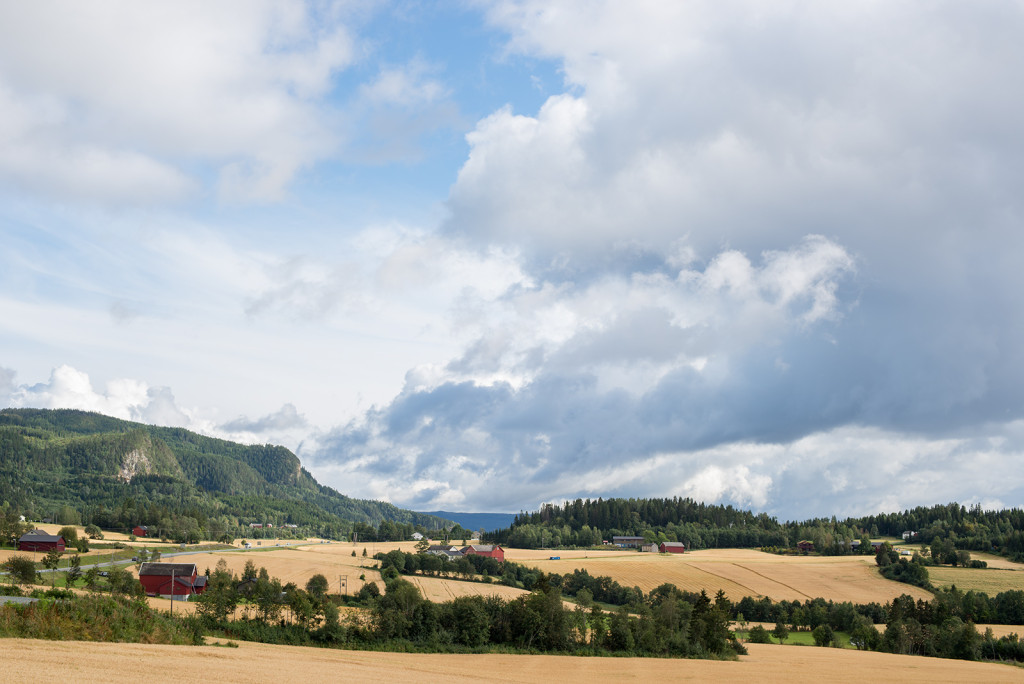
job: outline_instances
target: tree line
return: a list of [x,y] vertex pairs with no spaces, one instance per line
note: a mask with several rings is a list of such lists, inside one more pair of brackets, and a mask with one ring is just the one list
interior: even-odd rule
[[687,498],[641,498],[580,499],[560,504],[544,504],[538,511],[518,513],[510,527],[486,534],[484,541],[522,548],[590,547],[611,541],[613,536],[641,536],[648,542],[672,541],[685,543],[689,549],[720,548],[793,548],[801,540],[813,541],[815,552],[827,555],[839,555],[859,552],[852,542],[861,541],[862,552],[868,552],[864,546],[872,537],[887,536],[901,538],[904,533],[912,533],[911,541],[947,546],[954,551],[971,550],[997,553],[1024,563],[1024,510],[1017,508],[986,512],[978,505],[967,507],[955,503],[910,509],[902,512],[840,519],[826,518],[781,522],[769,515],[737,509],[729,505],[708,504]]
[[[209,577],[206,591],[199,598],[197,612],[207,628],[221,635],[292,644],[313,643],[346,647],[448,652],[493,650],[591,655],[623,655],[730,658],[745,651],[728,629],[729,608],[727,599],[712,601],[705,596],[692,603],[674,588],[648,597],[649,601],[635,611],[604,612],[597,604],[570,609],[563,604],[561,590],[541,575],[530,593],[514,599],[472,596],[435,604],[424,599],[416,586],[401,578],[392,564],[384,568],[385,590],[382,594],[374,583],[366,584],[355,599],[367,610],[340,621],[338,610],[324,592],[326,580],[322,580],[321,590],[281,583],[250,564],[240,576],[234,576],[221,564]],[[240,617],[234,617],[237,606],[249,606]]]

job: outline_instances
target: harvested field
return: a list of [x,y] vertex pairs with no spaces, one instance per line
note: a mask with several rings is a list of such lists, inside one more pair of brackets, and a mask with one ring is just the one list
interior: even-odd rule
[[435,602],[443,602],[464,596],[500,596],[507,599],[513,599],[519,596],[530,593],[524,590],[497,584],[446,580],[442,578],[415,576],[405,576],[404,578],[419,588],[422,594],[427,600]]
[[710,594],[722,589],[733,600],[746,596],[766,596],[774,600],[802,600],[818,597],[839,601],[868,602],[886,602],[904,593],[928,601],[930,593],[916,587],[887,580],[878,574],[873,557],[857,556],[820,557],[814,556],[782,556],[744,549],[703,550],[679,555],[626,552],[589,552],[585,558],[567,552],[558,561],[547,560],[548,556],[562,554],[549,551],[539,560],[534,552],[522,552],[514,549],[507,551],[506,557],[550,572],[570,573],[577,568],[586,569],[592,575],[607,575],[626,586],[638,586],[647,592],[666,581],[688,591],[707,590]]
[[1001,592],[1012,590],[1024,590],[1024,571],[1003,569],[983,569],[940,567],[930,567],[928,570],[931,582],[937,587],[946,587],[954,585],[959,589],[965,591],[972,590],[986,593],[991,597]]
[[626,681],[808,682],[847,682],[852,679],[897,679],[904,682],[978,681],[995,682],[1024,682],[1024,670],[1003,665],[796,646],[749,645],[750,653],[738,662],[689,660],[618,658],[580,658],[564,656],[466,655],[378,653],[240,643],[238,648],[171,646],[136,644],[58,642],[8,639],[0,641],[5,652],[19,654],[9,661],[5,675],[15,682],[84,681],[102,683],[147,681],[156,673],[170,674],[175,682],[207,684],[230,682],[291,683],[299,672],[302,679],[318,681],[374,682],[395,680],[465,682],[493,681],[514,682],[585,682],[589,684]]
[[[291,548],[277,548],[254,554],[255,549],[244,553],[233,552],[213,553],[191,557],[184,557],[178,560],[192,559],[202,571],[208,566],[213,569],[222,557],[233,572],[240,574],[247,560],[252,560],[257,567],[266,567],[269,574],[285,583],[290,582],[302,586],[315,574],[323,574],[330,583],[332,592],[339,591],[339,576],[346,575],[348,579],[348,594],[354,594],[362,588],[363,582],[358,579],[360,574],[365,574],[368,581],[375,581],[383,592],[384,587],[379,571],[360,566],[376,566],[378,561],[360,556],[363,546],[346,544],[314,544]],[[417,586],[428,600],[442,602],[456,597],[473,595],[515,597],[528,592],[501,585],[449,580],[442,578],[414,576],[404,577]],[[412,552],[415,546],[411,541],[367,545],[367,551],[370,555],[395,549]],[[354,547],[358,556],[351,556]]]
[[1024,637],[1024,626],[1016,625],[979,624],[975,626],[979,633],[984,635],[987,629],[991,629],[994,637],[998,638],[1014,634],[1018,635],[1018,637]]

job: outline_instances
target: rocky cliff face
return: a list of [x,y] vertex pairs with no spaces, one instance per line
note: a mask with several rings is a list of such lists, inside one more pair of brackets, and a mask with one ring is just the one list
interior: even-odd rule
[[118,475],[118,478],[123,481],[128,482],[134,477],[139,474],[149,474],[154,470],[151,461],[148,456],[142,448],[137,448],[124,455]]

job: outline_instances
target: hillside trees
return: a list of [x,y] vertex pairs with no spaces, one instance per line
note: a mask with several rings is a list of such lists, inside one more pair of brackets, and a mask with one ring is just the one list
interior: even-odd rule
[[352,499],[316,482],[287,448],[265,445],[248,446],[206,437],[180,429],[147,426],[76,410],[4,409],[0,411],[0,502],[8,503],[0,522],[0,538],[7,541],[18,536],[7,518],[16,510],[30,518],[56,517],[57,522],[125,530],[139,523],[156,527],[155,535],[184,542],[247,535],[249,522],[273,523],[278,533],[284,523],[301,526],[313,534],[335,538],[347,536],[354,521],[374,526],[390,520],[380,536],[406,538],[417,525],[437,530],[449,523],[439,518],[406,511],[386,503]]

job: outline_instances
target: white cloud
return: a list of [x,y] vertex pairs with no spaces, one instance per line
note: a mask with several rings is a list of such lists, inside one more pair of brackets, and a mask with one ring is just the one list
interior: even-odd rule
[[16,385],[10,372],[5,385],[0,383],[0,400],[7,406],[18,408],[74,409],[95,412],[121,419],[155,425],[186,428],[205,435],[246,443],[264,443],[268,440],[296,447],[309,425],[292,404],[286,404],[272,414],[253,420],[242,416],[218,426],[200,409],[180,406],[169,387],[154,387],[138,379],[120,378],[108,381],[103,390],[97,390],[87,374],[66,364],[53,369],[48,381],[31,385]]
[[278,199],[298,169],[337,151],[322,100],[332,87],[332,76],[354,59],[353,40],[337,8],[314,13],[305,4],[261,2],[143,4],[115,1],[98,6],[45,2],[0,12],[0,110],[5,134],[0,139],[0,173],[9,182],[52,197],[120,204],[176,200],[197,190],[196,163],[219,172],[225,198]]
[[369,103],[380,105],[393,105],[408,107],[428,105],[449,94],[448,89],[439,81],[429,77],[432,70],[422,59],[415,59],[406,65],[383,68],[374,81],[361,87],[361,97]]
[[63,364],[53,370],[48,382],[29,386],[21,386],[10,391],[9,402],[14,407],[65,408],[93,411],[128,420],[138,420],[143,416],[150,402],[147,385],[141,381],[129,379],[117,379],[108,383],[105,392],[95,391],[87,374]]
[[[408,374],[404,390],[390,403],[370,410],[365,418],[328,433],[301,452],[325,478],[363,483],[363,496],[407,490],[413,482],[450,482],[458,493],[427,486],[416,496],[441,495],[447,505],[460,495],[472,502],[477,494],[459,473],[475,472],[482,482],[503,482],[513,497],[535,488],[556,495],[579,487],[579,478],[594,482],[593,473],[613,468],[616,489],[647,471],[649,462],[665,450],[694,450],[744,437],[771,437],[772,429],[762,420],[740,429],[748,411],[762,410],[760,402],[747,406],[746,385],[760,380],[743,366],[764,344],[790,348],[821,332],[810,327],[841,318],[841,308],[828,294],[852,270],[852,260],[842,248],[820,237],[811,237],[789,251],[766,253],[755,266],[745,255],[730,251],[713,260],[703,272],[685,267],[677,273],[635,273],[630,276],[608,275],[578,286],[520,285],[489,301],[481,297],[473,315],[461,311],[456,320],[476,333],[476,339],[449,365],[424,364]],[[688,475],[681,491],[764,505],[772,480],[739,462],[726,469],[707,463],[700,476]],[[773,356],[770,371],[778,379]]]

